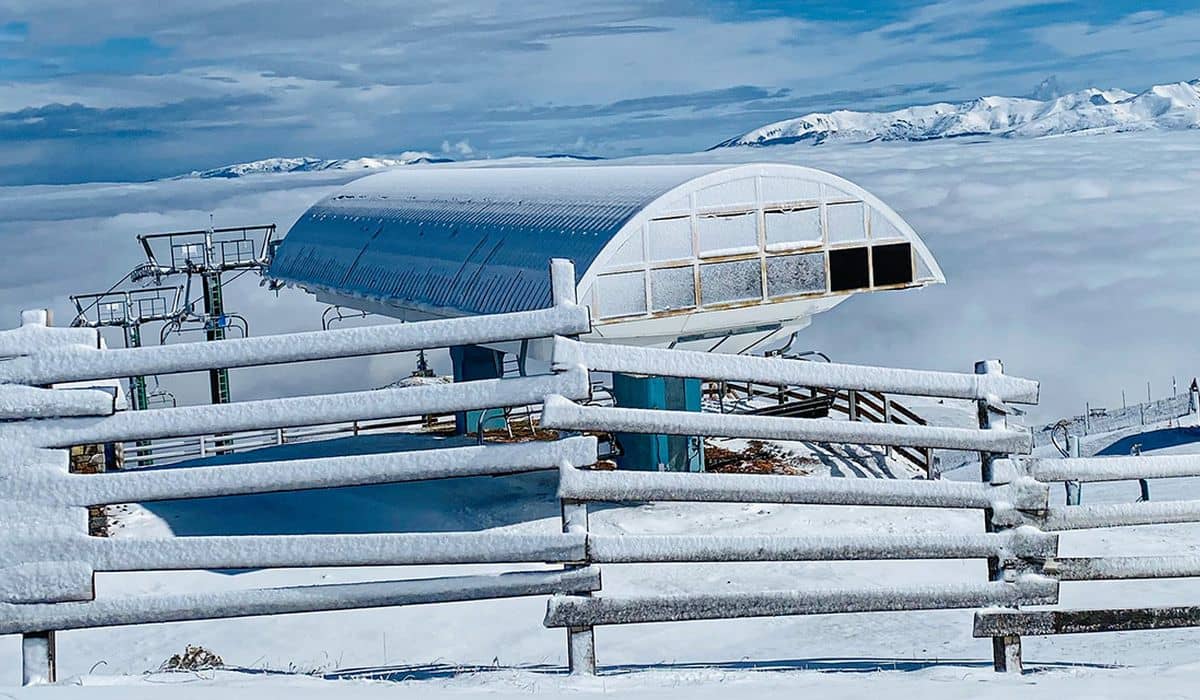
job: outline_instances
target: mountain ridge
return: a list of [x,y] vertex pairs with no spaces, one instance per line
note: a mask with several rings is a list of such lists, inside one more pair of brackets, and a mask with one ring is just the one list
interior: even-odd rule
[[796,143],[819,145],[832,142],[859,143],[878,141],[927,141],[969,136],[1031,138],[1087,132],[1200,129],[1200,79],[1154,86],[1140,93],[1133,93],[1120,89],[1088,88],[1056,97],[1048,97],[1055,84],[1048,79],[1040,85],[1035,95],[1049,98],[985,96],[962,102],[919,105],[886,112],[840,110],[813,113],[765,125],[719,143],[709,149],[744,146],[759,147]]
[[396,156],[363,157],[348,159],[325,159],[308,156],[294,157],[275,157],[228,165],[205,170],[199,170],[178,176],[177,179],[190,178],[237,178],[249,175],[336,170],[369,170],[425,163],[437,163],[452,162],[450,158],[436,157],[427,152],[409,151]]

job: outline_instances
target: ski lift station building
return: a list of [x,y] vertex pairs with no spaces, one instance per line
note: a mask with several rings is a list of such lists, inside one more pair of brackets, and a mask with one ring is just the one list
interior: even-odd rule
[[[578,300],[590,308],[593,329],[582,340],[738,352],[787,336],[855,293],[912,288],[945,281],[939,266],[915,232],[888,206],[856,185],[826,172],[790,165],[662,166],[410,167],[364,177],[312,206],[292,227],[275,254],[267,276],[273,281],[302,287],[324,302],[408,320],[517,312],[550,306],[549,259],[566,257],[575,263]],[[696,437],[617,435],[625,469],[703,470],[703,442]],[[618,406],[701,410],[699,380],[615,376],[612,388]],[[505,353],[519,352],[516,347],[451,347],[455,381],[503,377]],[[480,414],[460,414],[458,432],[478,431]],[[540,356],[537,343],[519,348]]]
[[912,288],[945,281],[937,262],[913,229],[886,204],[851,182],[817,169],[781,164],[742,165],[618,165],[507,167],[411,167],[363,177],[312,206],[292,227],[275,254],[268,277],[312,292],[320,301],[407,320],[514,312],[545,307],[552,303],[547,262],[556,257],[575,261],[579,300],[590,308],[594,328],[583,340],[739,352],[791,333],[856,293]]

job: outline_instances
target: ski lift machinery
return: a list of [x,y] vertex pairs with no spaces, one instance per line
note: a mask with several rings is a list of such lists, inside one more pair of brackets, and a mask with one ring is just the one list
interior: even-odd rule
[[[226,273],[235,272],[239,275],[251,271],[261,274],[267,269],[278,242],[275,238],[276,225],[217,228],[138,235],[138,239],[147,259],[130,274],[134,282],[153,280],[157,285],[165,278],[186,275],[183,313],[172,319],[164,328],[160,337],[162,343],[172,332],[203,331],[206,341],[225,339],[229,328],[238,328],[243,336],[248,335],[248,323],[242,315],[226,312],[223,292]],[[230,403],[229,371],[223,368],[209,371],[211,403]],[[202,309],[198,314],[191,309],[195,304],[191,297],[193,276],[200,280]],[[185,328],[184,323],[198,323],[196,328]]]

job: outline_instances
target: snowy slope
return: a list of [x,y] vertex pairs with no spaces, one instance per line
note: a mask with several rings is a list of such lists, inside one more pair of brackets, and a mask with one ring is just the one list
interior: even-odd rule
[[325,171],[330,170],[371,170],[422,163],[438,163],[451,162],[448,158],[434,157],[431,153],[411,151],[403,153],[396,157],[364,157],[352,159],[323,159],[312,157],[278,157],[237,164],[201,171],[194,171],[181,177],[190,178],[236,178],[248,175],[276,173]]
[[959,104],[943,103],[912,107],[890,112],[862,112],[841,110],[828,113],[814,113],[764,126],[718,144],[715,148],[738,146],[764,146],[792,143],[820,144],[830,142],[921,141],[966,136],[1037,137],[1092,131],[1131,131],[1192,129],[1200,127],[1200,79],[1189,82],[1155,86],[1137,95],[1118,89],[1090,88],[1047,100],[1005,97],[983,97]]

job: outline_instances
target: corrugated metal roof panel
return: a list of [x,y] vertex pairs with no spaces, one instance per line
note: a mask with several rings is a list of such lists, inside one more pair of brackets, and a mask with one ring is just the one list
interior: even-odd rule
[[574,260],[580,278],[621,227],[653,200],[677,186],[729,166],[586,166],[582,167],[413,168],[391,171],[359,179],[313,206],[290,230],[270,266],[269,277],[305,288],[376,299],[412,307],[465,315],[512,312],[550,305],[548,261],[555,256]]

